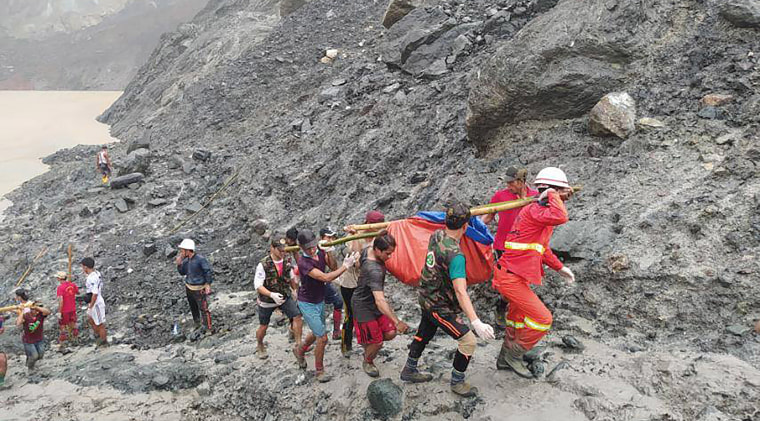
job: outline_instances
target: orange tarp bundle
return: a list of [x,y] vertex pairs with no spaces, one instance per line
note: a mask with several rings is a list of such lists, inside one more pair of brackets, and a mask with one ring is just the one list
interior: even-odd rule
[[[430,236],[437,230],[444,228],[444,224],[435,222],[419,217],[413,217],[403,220],[391,222],[387,230],[396,240],[397,246],[395,251],[386,263],[386,267],[390,273],[406,285],[417,286],[425,263]],[[494,258],[491,246],[480,243],[465,235],[460,243],[461,250],[465,254],[468,285],[481,283],[490,279],[493,273]]]

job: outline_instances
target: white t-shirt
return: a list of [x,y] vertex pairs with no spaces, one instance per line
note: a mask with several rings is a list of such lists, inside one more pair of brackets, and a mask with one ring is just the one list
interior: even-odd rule
[[102,151],[98,153],[98,163],[101,164],[107,164],[106,152]]
[[103,284],[100,273],[97,271],[93,271],[87,276],[86,281],[86,292],[99,295],[98,296],[96,301],[96,305],[100,304],[104,304],[104,300],[102,294],[102,284]]
[[[256,268],[254,280],[254,289],[258,290],[258,288],[262,287],[266,278],[266,273],[262,263],[259,263]],[[265,308],[277,307],[277,303],[272,303],[262,302],[259,298],[258,302],[259,306]],[[281,267],[283,260],[274,260],[275,265]],[[291,268],[290,279],[295,279],[295,272]]]

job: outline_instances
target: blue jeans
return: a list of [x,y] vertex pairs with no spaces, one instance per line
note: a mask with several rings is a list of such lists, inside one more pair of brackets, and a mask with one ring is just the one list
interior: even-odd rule
[[341,295],[337,290],[332,284],[327,284],[325,292],[325,304],[333,305],[334,309],[337,310],[342,309],[344,304]]
[[43,340],[35,343],[30,344],[26,343],[23,344],[27,359],[26,363],[28,368],[33,369],[37,360],[42,359],[44,352],[44,347]]
[[324,308],[326,303],[322,302],[317,304],[300,301],[298,301],[298,306],[304,320],[316,337],[322,337],[326,335],[325,317]]

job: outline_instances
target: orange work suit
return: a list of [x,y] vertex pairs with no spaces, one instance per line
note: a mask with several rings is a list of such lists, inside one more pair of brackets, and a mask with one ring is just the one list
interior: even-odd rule
[[507,325],[505,339],[507,345],[515,344],[528,351],[550,330],[552,320],[551,313],[531,289],[530,284],[540,285],[544,274],[543,263],[558,271],[562,269],[563,265],[550,249],[549,244],[554,227],[566,223],[568,219],[567,211],[562,200],[557,192],[550,192],[546,204],[534,203],[525,207],[518,216],[513,227],[505,242],[505,250],[497,264],[493,280],[493,287],[510,302],[506,319]]

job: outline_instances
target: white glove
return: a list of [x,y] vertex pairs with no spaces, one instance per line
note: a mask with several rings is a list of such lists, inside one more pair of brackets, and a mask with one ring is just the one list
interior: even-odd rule
[[342,265],[348,269],[354,265],[359,256],[359,252],[355,252],[346,256],[343,261]]
[[574,274],[567,266],[563,266],[563,267],[559,272],[560,276],[561,276],[570,284],[574,283],[575,279],[575,275]]
[[275,292],[271,293],[270,294],[270,298],[272,298],[275,302],[275,304],[280,305],[284,303],[285,301],[285,299],[283,295],[279,293],[273,293]]
[[489,325],[484,323],[478,319],[477,319],[471,322],[473,329],[479,338],[484,339],[495,339],[493,328]]

